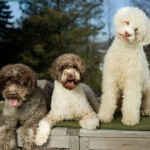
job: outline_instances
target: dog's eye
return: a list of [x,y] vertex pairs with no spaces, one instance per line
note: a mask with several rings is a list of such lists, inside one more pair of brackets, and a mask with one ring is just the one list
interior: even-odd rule
[[125,25],[129,25],[131,23],[128,21],[123,21],[122,23]]
[[125,21],[125,24],[128,25],[131,23],[129,21]]
[[137,32],[138,30],[138,28],[135,28],[134,31]]

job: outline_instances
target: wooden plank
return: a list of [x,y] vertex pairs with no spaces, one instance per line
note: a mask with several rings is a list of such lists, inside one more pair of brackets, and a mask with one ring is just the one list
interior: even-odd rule
[[80,150],[90,150],[90,139],[85,137],[81,137],[83,138],[80,138]]
[[107,137],[105,138],[110,137],[115,137],[113,138],[118,137],[122,137],[137,138],[150,138],[150,131],[130,131],[114,130],[87,130],[81,129],[79,133],[79,136],[84,137],[101,137],[99,138],[103,137]]
[[91,138],[90,141],[90,149],[107,150],[150,150],[150,139],[141,139],[125,138]]
[[48,140],[47,144],[43,145],[49,148],[69,148],[69,136],[59,136],[51,135],[49,139]]
[[51,135],[67,135],[67,132],[68,128],[62,128],[64,127],[60,128],[62,127],[56,127],[51,130]]
[[[69,136],[67,134],[67,128],[54,128],[51,130],[51,134],[49,140],[48,138],[48,142],[43,146],[47,145],[45,146],[49,147],[53,147],[56,148],[54,147],[62,148],[60,147],[65,148],[69,148]],[[21,129],[20,127],[17,131],[17,143],[19,147],[20,147],[24,146],[22,144]]]
[[[93,131],[88,130],[80,129],[82,130],[69,128],[61,128],[57,127],[57,128],[52,129],[50,137],[48,140],[48,143],[44,145],[48,148],[55,148],[59,149],[64,148],[72,150],[91,150],[89,149],[95,150],[93,149],[102,150],[150,150],[150,131],[129,131],[109,130],[91,130]],[[18,146],[22,147],[21,136],[21,128],[17,130],[18,135],[17,140],[18,138]]]
[[80,129],[74,128],[68,128],[67,131],[67,135],[72,136],[79,136],[79,133]]
[[80,141],[79,136],[79,129],[75,128],[68,128],[67,133],[68,136],[69,134],[69,150],[79,150],[79,139]]
[[77,136],[69,136],[69,150],[79,150],[80,149],[79,146],[79,137]]

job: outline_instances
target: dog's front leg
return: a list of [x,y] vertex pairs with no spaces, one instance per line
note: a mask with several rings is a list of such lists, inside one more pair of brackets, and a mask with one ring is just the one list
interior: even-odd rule
[[51,114],[51,110],[48,115],[39,122],[39,127],[38,125],[37,133],[35,137],[35,144],[38,146],[40,146],[47,142],[48,139],[50,134],[51,129],[59,120],[60,122],[60,117],[57,116],[52,113]]
[[123,93],[123,98],[122,109],[122,113],[123,117],[122,120],[123,124],[131,126],[139,123],[140,117],[140,111],[142,95],[142,88],[141,84],[136,81],[132,80],[128,80],[125,85]]
[[142,101],[141,114],[144,116],[150,116],[150,82],[147,82],[149,83],[145,83],[147,84],[144,89]]
[[27,128],[26,127],[22,127],[22,131],[21,129],[22,133],[22,141],[23,139],[22,143],[23,141],[23,150],[31,150],[35,148],[35,146],[34,142],[35,136],[37,129],[38,125],[37,127],[37,124],[36,124],[32,126]]
[[16,140],[17,140],[16,128],[17,122],[16,118],[14,118],[6,116],[1,116],[1,117],[3,124],[0,128],[0,150],[13,150],[17,148],[17,144]]
[[107,76],[103,81],[103,90],[102,88],[103,93],[101,98],[101,102],[98,114],[98,116],[101,122],[106,123],[108,123],[112,121],[114,117],[115,116],[113,116],[117,107],[117,102],[119,95],[118,93],[119,89],[118,89],[116,80],[112,77],[108,75]]
[[37,131],[38,125],[38,123],[41,118],[42,117],[37,115],[37,117],[32,117],[24,123],[24,124],[21,128],[22,135],[23,149],[24,150],[31,150],[35,148],[36,148],[34,141],[35,139],[35,135]]

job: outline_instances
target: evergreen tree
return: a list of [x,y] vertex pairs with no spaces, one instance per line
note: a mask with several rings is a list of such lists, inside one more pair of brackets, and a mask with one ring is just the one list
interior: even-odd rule
[[98,45],[93,39],[97,35],[99,31],[104,25],[101,21],[100,17],[102,12],[102,0],[76,0],[78,1],[68,0],[63,1],[57,0],[48,0],[50,1],[42,0],[36,0],[36,4],[34,0],[29,0],[25,1],[21,1],[21,4],[20,4],[24,14],[22,24],[18,38],[16,38],[17,44],[22,46],[22,51],[20,61],[30,66],[38,72],[40,78],[49,78],[48,69],[56,57],[63,53],[75,53],[79,55],[86,60],[87,67],[88,73],[86,82],[94,88],[97,93],[100,93],[100,88],[101,74],[99,70],[99,65],[100,57],[97,52]]
[[8,63],[12,62],[12,56],[9,56],[10,52],[9,50],[10,48],[8,45],[8,39],[10,35],[10,34],[12,31],[12,24],[14,23],[10,22],[10,20],[12,17],[10,9],[9,11],[10,8],[8,4],[8,2],[2,1],[0,1],[0,61],[1,59],[0,63],[0,67],[6,65]]
[[[150,8],[149,10],[150,6],[150,2],[146,0],[132,0],[133,4],[137,7],[138,7],[144,11],[147,15],[150,19]],[[150,63],[150,44],[146,46],[145,45],[144,49],[146,53],[148,62]]]
[[150,17],[150,8],[149,10],[150,6],[150,2],[146,0],[132,0],[132,1],[135,6],[140,8],[141,9]]
[[9,11],[9,6],[7,2],[3,1],[0,1],[0,42],[3,42],[1,41],[6,40],[7,35],[8,37],[9,27],[13,24],[8,20],[12,18],[11,13],[10,9]]

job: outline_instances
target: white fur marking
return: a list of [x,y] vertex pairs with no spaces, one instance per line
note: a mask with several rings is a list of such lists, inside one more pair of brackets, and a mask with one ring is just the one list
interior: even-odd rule
[[37,133],[35,137],[35,144],[38,146],[40,146],[47,142],[48,136],[49,138],[50,130],[50,126],[46,121],[42,120],[41,120],[39,124],[39,126],[37,130]]

